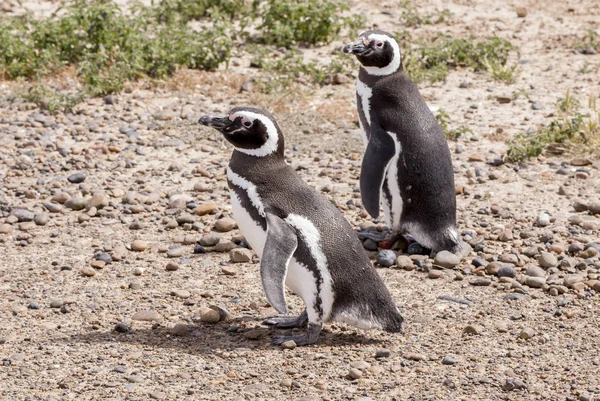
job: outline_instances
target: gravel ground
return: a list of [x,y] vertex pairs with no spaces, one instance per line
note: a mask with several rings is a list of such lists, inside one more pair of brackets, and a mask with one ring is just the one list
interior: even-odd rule
[[[21,84],[0,81],[0,320],[0,398],[8,400],[204,399],[349,400],[600,400],[600,358],[598,354],[600,291],[600,159],[592,155],[567,153],[519,165],[502,163],[506,138],[551,121],[556,102],[569,89],[583,101],[600,93],[600,56],[576,54],[570,44],[598,25],[600,5],[592,0],[573,2],[510,1],[492,6],[487,1],[426,2],[417,8],[424,13],[447,7],[453,14],[448,24],[411,28],[419,33],[441,31],[456,35],[503,36],[521,48],[519,74],[512,86],[496,82],[487,75],[464,70],[452,72],[445,83],[419,85],[430,106],[444,108],[455,126],[466,125],[472,132],[449,144],[454,161],[460,231],[474,251],[461,262],[441,253],[436,260],[401,254],[392,267],[378,269],[400,306],[408,326],[403,336],[328,324],[316,345],[288,350],[269,344],[274,331],[259,323],[276,312],[266,303],[258,275],[258,263],[231,218],[224,170],[232,150],[215,132],[196,123],[201,114],[227,111],[232,105],[253,104],[273,110],[287,138],[287,158],[304,179],[335,202],[354,226],[373,225],[361,207],[357,188],[362,148],[357,131],[353,81],[308,92],[291,93],[280,99],[238,89],[255,73],[243,57],[235,57],[229,70],[206,73],[181,71],[172,81],[160,84],[139,83],[107,99],[89,99],[72,113],[52,115],[15,98]],[[355,5],[386,31],[402,29],[394,2],[368,2]],[[311,57],[326,57],[342,40],[324,49],[309,49]],[[300,313],[302,304],[290,294],[292,313]],[[519,19],[515,7],[524,7],[528,16]],[[25,3],[47,10],[50,3]],[[510,104],[499,103],[497,97],[510,97]]]

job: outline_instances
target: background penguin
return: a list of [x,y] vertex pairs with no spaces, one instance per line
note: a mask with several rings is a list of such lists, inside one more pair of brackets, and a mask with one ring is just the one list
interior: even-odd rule
[[448,250],[455,253],[463,253],[466,244],[460,240],[456,227],[456,201],[452,163],[447,143],[442,129],[422,98],[416,86],[406,75],[403,70],[399,45],[390,33],[375,30],[361,33],[358,40],[345,46],[342,51],[354,54],[361,63],[358,79],[356,84],[359,121],[363,131],[366,149],[362,164],[360,180],[361,195],[364,207],[372,217],[377,218],[382,203],[388,225],[394,234],[409,233],[421,245],[434,251]]
[[284,328],[309,326],[305,334],[291,337],[277,336],[272,341],[277,344],[293,339],[298,345],[310,344],[316,341],[324,323],[331,320],[345,322],[364,329],[377,328],[392,332],[401,332],[403,319],[388,290],[370,261],[351,226],[333,204],[302,181],[284,159],[284,140],[279,128],[270,114],[257,109],[245,107],[232,109],[227,117],[205,115],[200,119],[200,123],[218,129],[235,148],[227,170],[227,177],[231,195],[233,215],[246,239],[261,259],[260,272],[264,290],[271,305],[284,316],[288,312],[284,290],[284,283],[302,299],[307,308],[299,317],[280,316],[268,319],[264,323]]

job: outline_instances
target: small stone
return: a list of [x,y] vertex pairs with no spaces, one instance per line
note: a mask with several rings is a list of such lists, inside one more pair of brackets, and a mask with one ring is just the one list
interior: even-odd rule
[[85,198],[77,197],[75,198],[71,198],[69,199],[64,203],[65,207],[76,211],[85,209],[86,205],[87,205],[87,201]]
[[105,252],[99,252],[93,257],[98,261],[102,261],[106,264],[110,264],[112,261],[112,256],[109,254]]
[[526,276],[539,277],[546,277],[546,271],[538,266],[537,266],[532,265],[528,266],[525,272]]
[[581,201],[577,200],[573,202],[573,207],[576,212],[584,212],[588,210],[588,208],[587,204]]
[[297,346],[296,342],[292,340],[289,340],[282,343],[281,346],[284,349],[295,349]]
[[437,253],[434,260],[434,264],[446,268],[452,268],[456,266],[460,263],[460,257],[448,251],[444,250]]
[[33,221],[35,217],[34,213],[28,210],[24,209],[16,209],[11,212],[11,216],[17,217],[16,218],[18,222],[29,222]]
[[93,260],[92,262],[91,260],[90,266],[96,269],[101,269],[105,267],[106,266],[106,262],[102,260]]
[[133,281],[129,283],[128,287],[133,290],[137,290],[141,289],[142,286],[140,282],[138,281]]
[[162,392],[158,391],[153,391],[148,394],[150,398],[160,400],[165,398],[166,396],[166,394]]
[[584,259],[588,259],[593,258],[599,254],[597,253],[599,253],[597,249],[593,247],[590,247],[588,248],[579,254],[579,258],[580,257]]
[[147,241],[139,240],[134,240],[131,244],[131,250],[139,252],[146,250],[148,248],[149,244]]
[[600,201],[593,201],[588,204],[588,209],[592,214],[596,215],[600,214]]
[[473,325],[468,325],[463,329],[463,333],[466,334],[474,335],[478,335],[482,334],[484,330],[483,326],[476,324],[471,324]]
[[442,364],[447,365],[455,365],[456,363],[456,359],[451,355],[447,355],[443,358],[442,363]]
[[521,332],[518,334],[519,338],[527,340],[533,337],[535,334],[534,330],[530,328],[523,328]]
[[377,358],[387,358],[391,356],[391,351],[388,349],[384,348],[376,351],[375,356]]
[[178,246],[173,246],[175,247],[170,247],[167,252],[167,257],[172,258],[177,258],[182,256],[183,254],[183,250],[182,248]]
[[9,224],[0,224],[0,234],[8,234],[12,232],[13,231],[13,227]]
[[527,15],[527,9],[524,7],[517,7],[516,10],[517,16],[520,18],[525,18]]
[[92,196],[87,202],[86,206],[88,209],[95,208],[99,210],[109,205],[109,200],[106,194],[99,192],[95,192]]
[[139,311],[133,314],[134,315],[130,318],[133,320],[140,321],[158,321],[162,320],[162,316],[156,311],[152,310],[142,310],[144,311]]
[[422,354],[414,353],[410,353],[406,355],[405,354],[405,358],[409,360],[418,361],[424,361],[426,358],[426,356]]
[[32,302],[28,305],[28,309],[34,310],[38,310],[42,308],[41,307],[38,303],[34,302]]
[[497,96],[496,99],[498,103],[503,104],[511,103],[512,99],[511,97],[503,96]]
[[221,236],[217,233],[211,233],[204,236],[199,240],[199,244],[203,246],[207,246],[211,247],[214,246],[219,243]]
[[74,173],[68,176],[67,180],[72,183],[80,183],[84,182],[87,177],[87,174],[82,172],[76,172],[78,173]]
[[542,288],[546,283],[546,278],[544,277],[528,276],[526,279],[524,284],[530,287],[535,288]]
[[548,213],[542,212],[537,216],[536,220],[535,225],[541,227],[545,227],[549,225],[550,223],[550,217]]
[[181,289],[179,289],[171,292],[171,295],[182,299],[186,299],[190,297],[191,295],[191,293],[189,291]]
[[50,306],[51,308],[55,308],[57,309],[63,306],[64,302],[61,300],[56,299],[51,301]]
[[569,288],[573,288],[575,284],[583,282],[585,279],[583,275],[579,274],[569,274],[571,275],[567,275],[564,279],[564,285]]
[[231,262],[235,263],[239,263],[250,262],[252,259],[252,253],[249,249],[245,248],[234,248],[229,252]]
[[35,215],[34,220],[35,224],[39,226],[44,226],[49,222],[49,218],[48,214],[42,212]]
[[509,264],[505,264],[497,271],[496,275],[499,277],[508,277],[513,278],[516,276],[516,272],[513,266]]
[[171,329],[171,333],[176,336],[184,336],[188,334],[189,334],[190,329],[188,325],[186,324],[178,323]]
[[199,314],[202,322],[211,323],[216,323],[220,321],[221,319],[219,312],[213,309],[206,307],[200,309]]
[[131,329],[125,322],[120,322],[122,323],[118,323],[115,327],[114,330],[120,333],[128,333],[132,330]]
[[410,270],[414,269],[414,265],[413,260],[409,257],[405,255],[399,255],[396,260],[396,267],[399,269]]
[[167,262],[166,269],[168,271],[177,271],[179,268],[180,267],[178,263],[174,262],[169,262],[168,264]]
[[215,223],[215,229],[220,232],[228,232],[232,230],[237,227],[237,224],[234,219],[225,217],[227,218],[218,219]]
[[355,368],[351,368],[349,371],[348,376],[350,378],[353,380],[355,380],[360,378],[363,376],[363,372],[360,370]]
[[113,105],[115,104],[115,100],[113,95],[108,95],[103,98],[103,102],[107,105]]
[[470,283],[471,285],[476,286],[487,286],[491,285],[491,280],[487,278],[480,278],[470,281]]
[[375,241],[369,238],[363,242],[363,246],[366,250],[371,251],[377,251],[378,249],[378,243]]
[[441,278],[444,274],[443,271],[439,270],[430,270],[428,274],[428,278],[433,279],[437,279]]
[[541,267],[544,268],[548,268],[555,267],[558,263],[557,257],[553,254],[549,252],[542,252],[540,255],[538,262]]
[[134,275],[137,276],[141,276],[143,274],[144,270],[144,268],[140,267],[136,267],[133,272]]
[[518,390],[526,388],[526,387],[525,383],[521,380],[516,378],[510,378],[506,380],[506,381],[502,386],[502,390],[507,391],[509,391]]
[[86,266],[81,269],[81,274],[87,277],[92,277],[96,275],[96,270],[93,268],[89,266]]
[[176,115],[170,110],[163,109],[158,111],[153,114],[153,118],[156,120],[161,121],[167,121],[173,119]]
[[393,250],[387,249],[383,249],[385,250],[380,251],[376,257],[376,262],[380,265],[384,267],[389,267],[393,265],[396,261],[396,254]]
[[235,276],[237,273],[237,271],[233,268],[229,266],[223,266],[222,265],[221,270],[225,275],[230,276]]
[[201,245],[199,244],[195,244],[194,246],[193,253],[196,254],[202,254],[206,253],[206,249]]
[[217,206],[215,202],[207,202],[201,204],[194,209],[194,214],[201,216],[212,213],[217,209]]

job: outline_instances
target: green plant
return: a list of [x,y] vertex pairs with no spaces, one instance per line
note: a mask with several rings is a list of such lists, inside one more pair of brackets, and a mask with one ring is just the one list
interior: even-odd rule
[[455,141],[464,134],[472,132],[468,127],[462,126],[452,129],[449,128],[449,124],[450,118],[448,114],[442,109],[439,109],[435,117],[438,122],[442,128],[447,139]]
[[82,94],[75,94],[73,95],[50,90],[45,86],[41,84],[34,84],[28,88],[26,92],[22,93],[21,97],[25,100],[36,104],[40,107],[48,110],[52,114],[59,112],[72,112],[74,106],[81,102],[82,98]]
[[566,96],[558,101],[557,108],[557,117],[548,125],[531,134],[523,133],[517,135],[508,142],[509,148],[506,155],[508,161],[517,162],[541,155],[545,151],[552,148],[557,144],[566,145],[589,145],[591,150],[599,151],[600,149],[597,145],[600,140],[600,112],[596,106],[596,97],[590,97],[589,104],[590,113],[585,114],[579,111],[581,103],[567,91]]
[[339,17],[340,12],[349,10],[348,3],[341,0],[324,0],[274,1],[264,2],[257,0],[253,1],[253,12],[258,15],[262,15],[262,25],[260,29],[260,41],[270,45],[283,46],[289,48],[297,44],[314,45],[331,42],[339,33],[342,28],[346,27],[354,29],[364,24],[364,18],[356,14],[349,17]]
[[600,35],[595,31],[591,29],[588,29],[586,34],[582,40],[574,43],[574,47],[581,52],[587,53],[588,49],[592,49],[596,51],[600,51]]
[[402,9],[401,17],[405,25],[409,27],[417,27],[421,25],[427,25],[441,23],[453,14],[447,9],[440,11],[436,14],[422,14],[412,5],[412,1],[408,0],[402,0],[399,4],[400,9]]
[[417,82],[425,80],[432,82],[443,81],[447,76],[449,68],[468,67],[477,70],[489,70],[494,78],[500,80],[510,80],[514,75],[516,66],[512,67],[507,66],[508,54],[515,49],[507,40],[495,37],[488,38],[477,42],[472,38],[466,39],[455,39],[450,36],[440,34],[429,43],[420,42],[415,46],[408,46],[403,58],[404,62],[404,68],[409,77]]

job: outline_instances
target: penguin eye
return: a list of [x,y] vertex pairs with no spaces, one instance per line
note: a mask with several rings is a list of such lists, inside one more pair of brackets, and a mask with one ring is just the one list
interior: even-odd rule
[[384,44],[383,41],[376,41],[375,43],[375,47],[378,48],[382,48]]
[[253,124],[252,121],[244,119],[242,122],[242,123],[246,128],[250,128]]

